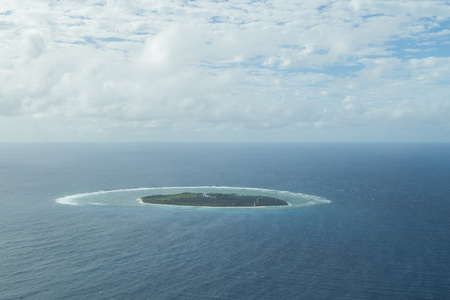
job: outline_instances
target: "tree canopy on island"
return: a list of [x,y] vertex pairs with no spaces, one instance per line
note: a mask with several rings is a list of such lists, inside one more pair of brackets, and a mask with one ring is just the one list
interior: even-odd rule
[[193,193],[185,192],[183,193],[164,195],[154,195],[146,196],[141,198],[142,202],[152,204],[178,205],[183,206],[200,206],[223,207],[240,207],[263,206],[285,206],[289,204],[285,201],[277,198],[264,196],[239,195],[233,193],[229,194],[223,193]]

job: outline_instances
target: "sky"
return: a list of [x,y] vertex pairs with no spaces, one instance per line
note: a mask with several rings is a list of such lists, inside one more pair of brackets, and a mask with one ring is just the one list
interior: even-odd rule
[[20,0],[1,0],[0,5],[0,142],[135,141],[343,142],[450,142],[450,2],[437,0],[333,0],[216,1],[144,0],[123,1],[115,0]]

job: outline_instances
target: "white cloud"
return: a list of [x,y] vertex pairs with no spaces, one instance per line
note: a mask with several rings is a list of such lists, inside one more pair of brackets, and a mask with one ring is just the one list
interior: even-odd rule
[[[192,135],[199,139],[220,133],[224,139],[252,137],[272,139],[299,140],[313,136],[308,131],[323,132],[323,138],[327,140],[327,129],[336,128],[344,135],[358,127],[396,131],[422,126],[443,131],[441,140],[447,140],[450,113],[448,104],[450,66],[449,57],[432,57],[433,53],[413,46],[432,42],[446,34],[450,10],[445,1],[276,1],[254,2],[231,1],[223,2],[195,1],[79,1],[73,2],[4,0],[0,9],[0,124],[0,140],[27,139],[33,136],[44,139],[69,139],[73,131],[78,139],[169,139]],[[409,57],[402,57],[400,53],[408,53]]]

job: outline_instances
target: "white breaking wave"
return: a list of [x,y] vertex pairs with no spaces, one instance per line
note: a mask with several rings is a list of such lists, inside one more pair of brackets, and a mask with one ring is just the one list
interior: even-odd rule
[[89,193],[83,193],[66,196],[56,199],[56,203],[68,205],[102,205],[125,206],[149,206],[136,201],[141,197],[153,194],[166,193],[177,193],[185,191],[193,191],[206,193],[211,192],[233,193],[246,194],[257,194],[279,198],[286,201],[290,204],[289,207],[271,207],[271,209],[283,209],[309,206],[313,205],[330,203],[332,201],[318,196],[294,192],[269,189],[246,187],[212,186],[191,186],[183,187],[159,187],[143,188],[121,189],[107,191],[103,190]]

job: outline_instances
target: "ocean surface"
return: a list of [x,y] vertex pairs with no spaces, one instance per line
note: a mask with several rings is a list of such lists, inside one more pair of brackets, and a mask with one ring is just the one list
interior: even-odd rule
[[[0,144],[0,299],[450,299],[450,144],[144,144],[25,144]],[[156,192],[182,191],[191,189],[275,195],[294,204],[287,208],[200,208],[144,205],[137,198]]]

